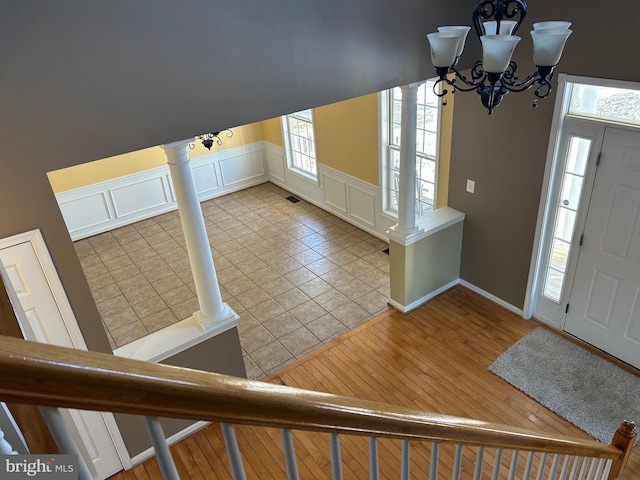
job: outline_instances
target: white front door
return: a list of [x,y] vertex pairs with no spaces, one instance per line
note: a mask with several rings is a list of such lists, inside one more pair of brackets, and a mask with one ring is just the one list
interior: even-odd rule
[[[85,350],[87,349],[52,263],[41,236],[37,231],[26,234],[0,240],[0,258],[27,318],[29,325],[22,327],[29,340]],[[123,469],[123,465],[114,442],[117,442],[122,452],[123,445],[113,415],[97,412],[74,410],[68,410],[68,415],[72,420],[75,431],[82,441],[79,447],[89,467],[93,465],[97,478],[105,479]]]
[[565,331],[640,369],[640,133],[636,130],[606,127],[600,162],[593,187],[564,327]]

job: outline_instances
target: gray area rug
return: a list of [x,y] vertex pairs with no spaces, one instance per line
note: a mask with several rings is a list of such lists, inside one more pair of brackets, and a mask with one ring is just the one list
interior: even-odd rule
[[640,378],[628,372],[543,328],[537,328],[502,354],[489,369],[494,373],[559,415],[602,442],[610,443],[614,433],[624,419],[640,424]]

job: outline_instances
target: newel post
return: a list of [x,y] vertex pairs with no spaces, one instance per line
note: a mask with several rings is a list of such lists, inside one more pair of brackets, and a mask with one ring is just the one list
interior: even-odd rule
[[624,420],[614,435],[611,445],[620,449],[624,452],[621,457],[613,463],[607,480],[616,480],[622,472],[623,472],[629,458],[636,438],[637,432],[636,425],[632,422]]

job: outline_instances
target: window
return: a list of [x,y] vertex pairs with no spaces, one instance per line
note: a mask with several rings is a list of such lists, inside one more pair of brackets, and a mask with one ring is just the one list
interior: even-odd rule
[[640,91],[624,88],[617,88],[598,85],[582,84],[569,84],[570,90],[570,103],[567,115],[609,120],[622,123],[628,123],[636,126],[640,125]]
[[568,262],[576,226],[576,221],[582,193],[587,164],[591,151],[593,140],[573,135],[569,135],[565,161],[563,171],[562,185],[559,200],[554,208],[555,220],[550,240],[551,243],[546,264],[546,268],[543,273],[543,286],[542,295],[555,303],[560,303],[567,273]]
[[[433,87],[435,80],[430,80],[419,86],[417,94],[416,157],[416,215],[423,215],[431,211],[435,208],[438,155],[438,136],[441,100],[433,93]],[[401,111],[402,96],[400,87],[382,93],[381,119],[382,141],[383,203],[385,212],[395,217],[398,209],[398,192],[400,153]]]
[[283,116],[282,122],[289,169],[313,180],[317,180],[317,171],[315,141],[312,110],[308,109],[302,111]]

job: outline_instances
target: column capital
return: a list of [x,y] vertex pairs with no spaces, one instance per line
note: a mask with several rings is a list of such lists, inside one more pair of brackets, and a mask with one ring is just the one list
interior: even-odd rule
[[161,146],[165,150],[177,150],[182,149],[186,147],[188,147],[189,144],[194,142],[193,138],[189,139],[188,139],[167,143]]
[[178,141],[162,145],[163,150],[164,150],[167,157],[167,163],[170,165],[184,165],[189,163],[188,145],[194,141],[190,139],[186,140]]
[[416,82],[408,84],[404,85],[401,85],[400,87],[402,91],[409,90],[413,90],[417,91],[417,89],[421,86],[423,82]]

